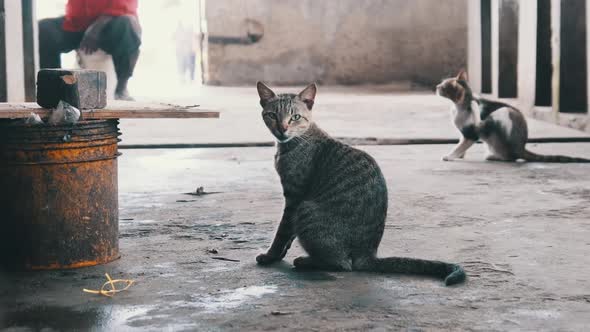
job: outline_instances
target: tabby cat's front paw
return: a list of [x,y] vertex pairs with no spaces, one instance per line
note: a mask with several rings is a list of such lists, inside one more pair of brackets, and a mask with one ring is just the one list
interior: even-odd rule
[[267,253],[261,253],[263,254],[259,254],[256,258],[257,263],[260,265],[268,265],[282,260],[282,257],[278,256],[270,255]]
[[443,156],[442,159],[444,161],[451,161],[455,159],[454,157],[450,155],[445,155],[447,156]]

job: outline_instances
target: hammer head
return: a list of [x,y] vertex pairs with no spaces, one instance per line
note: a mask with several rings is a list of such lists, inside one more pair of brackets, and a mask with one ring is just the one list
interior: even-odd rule
[[37,103],[44,108],[55,108],[58,104],[60,99],[79,109],[100,109],[106,107],[107,102],[106,87],[106,75],[103,71],[87,70],[42,69],[38,72],[37,79]]

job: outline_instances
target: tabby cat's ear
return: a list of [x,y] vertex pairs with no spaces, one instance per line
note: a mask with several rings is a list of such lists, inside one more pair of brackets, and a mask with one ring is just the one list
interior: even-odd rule
[[259,81],[258,83],[257,81],[257,88],[260,99],[260,105],[264,107],[267,102],[276,97],[276,94],[267,86],[263,83]]
[[461,69],[456,78],[459,80],[468,81],[468,79],[467,72],[463,69]]
[[301,92],[300,92],[298,96],[307,106],[309,110],[311,110],[314,104],[314,102],[317,90],[317,87],[315,83],[313,83],[308,86]]

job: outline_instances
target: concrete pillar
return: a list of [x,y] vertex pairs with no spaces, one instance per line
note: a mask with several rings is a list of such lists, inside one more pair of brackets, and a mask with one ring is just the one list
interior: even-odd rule
[[5,37],[6,48],[5,52],[6,56],[6,71],[7,101],[25,101],[24,69],[24,65],[22,19],[22,7],[20,1],[9,0],[4,2],[5,8]]
[[[537,43],[537,1],[520,1],[519,4],[517,20],[518,21],[517,44],[517,87],[519,107],[529,109],[534,107],[535,94]],[[548,94],[551,93],[549,84]]]
[[492,83],[492,88],[491,95],[494,97],[498,97],[499,67],[498,55],[499,53],[499,45],[498,41],[499,27],[498,23],[499,21],[499,4],[501,0],[491,0],[491,26],[492,30],[491,39],[491,51],[492,57],[491,61]]
[[[482,41],[481,28],[481,1],[468,1],[468,44],[467,69],[471,88],[475,92],[482,92],[482,49],[481,45]],[[488,2],[491,0],[483,0]]]
[[34,8],[35,0],[0,0],[0,75],[0,97],[0,101],[20,102],[28,100],[33,102],[35,94],[35,79],[37,59],[36,44],[37,37]]

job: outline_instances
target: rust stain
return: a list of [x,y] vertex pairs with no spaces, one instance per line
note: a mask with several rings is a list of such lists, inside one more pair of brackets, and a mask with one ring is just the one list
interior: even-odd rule
[[82,261],[70,264],[64,265],[55,262],[45,265],[26,265],[26,269],[31,271],[46,270],[54,270],[69,269],[73,269],[85,267],[94,266],[111,262],[120,258],[120,254],[112,257],[106,257],[99,259],[94,260]]
[[[0,121],[0,208],[2,215],[0,222],[0,265],[16,269],[36,270],[43,269],[70,269],[107,263],[119,257],[118,236],[118,222],[117,149],[118,135],[117,120],[98,120],[94,121],[82,121],[74,126],[31,127],[20,123]],[[70,134],[70,141],[61,140],[65,134]]]
[[61,77],[64,82],[69,85],[72,85],[76,83],[77,81],[76,77],[73,75],[65,75]]

